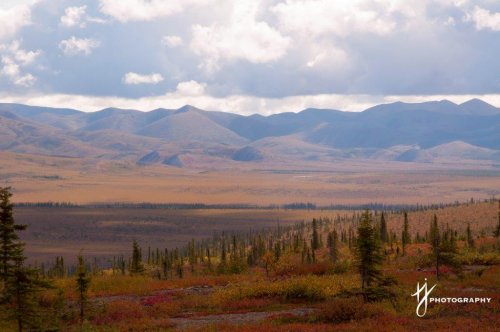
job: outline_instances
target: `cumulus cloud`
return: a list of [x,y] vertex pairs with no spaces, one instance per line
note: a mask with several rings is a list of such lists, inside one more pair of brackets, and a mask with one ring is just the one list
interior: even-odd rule
[[162,75],[157,73],[155,73],[148,75],[143,75],[132,72],[128,72],[123,78],[123,83],[131,85],[144,84],[157,84],[163,81],[164,79]]
[[174,35],[167,35],[169,36],[164,36],[162,39],[162,44],[171,48],[179,47],[179,46],[183,45],[183,40],[181,37]]
[[1,73],[6,76],[11,77],[15,77],[19,76],[20,71],[19,69],[19,65],[14,62],[13,59],[7,56],[3,56],[2,59],[2,63],[3,65]]
[[18,61],[24,65],[28,65],[34,62],[37,57],[41,54],[41,50],[31,51],[26,51],[21,49],[17,49],[15,53],[15,57],[17,61]]
[[31,10],[29,6],[25,5],[19,5],[14,7],[7,10],[0,8],[0,40],[9,38],[15,35],[19,29],[23,27],[31,24]]
[[193,36],[190,46],[193,52],[203,58],[202,67],[211,72],[218,70],[221,60],[244,60],[254,63],[264,63],[277,60],[285,55],[291,41],[288,37],[284,36],[276,29],[272,27],[266,22],[256,20],[257,9],[259,9],[260,1],[252,0],[241,0],[233,4],[233,10],[229,24],[225,25],[215,24],[208,26],[194,25],[192,29]]
[[2,56],[2,67],[0,71],[0,76],[5,76],[9,78],[11,82],[18,86],[28,87],[33,85],[37,79],[33,75],[29,73],[23,74],[21,72],[20,66],[11,58],[7,56]]
[[122,0],[118,1],[114,0],[100,0],[100,9],[102,13],[106,14],[123,23],[131,21],[150,21],[161,17],[168,16],[179,13],[183,10],[183,1],[145,0]]
[[14,80],[14,84],[19,85],[17,86],[29,87],[35,84],[36,80],[36,79],[32,74],[28,73],[27,74],[17,77]]
[[80,39],[73,36],[66,40],[62,40],[59,44],[59,48],[67,55],[74,55],[81,54],[90,55],[93,49],[100,46],[100,41],[90,38],[82,38]]
[[163,17],[171,16],[183,12],[187,6],[202,5],[216,1],[212,0],[187,0],[177,1],[155,0],[122,0],[118,1],[114,0],[100,0],[100,11],[104,14],[108,15],[121,22],[124,23],[131,21],[151,21]]
[[8,44],[0,44],[0,50],[2,67],[0,69],[0,76],[5,76],[13,83],[18,86],[28,87],[33,85],[36,81],[36,77],[30,73],[26,73],[24,67],[27,67],[34,63],[37,57],[41,54],[41,50],[28,51],[21,48],[19,40],[15,40]]
[[83,21],[86,11],[87,6],[82,6],[80,7],[69,7],[65,9],[65,15],[63,15],[60,19],[61,24],[66,27],[71,27],[76,26],[85,27],[85,22]]
[[311,69],[318,68],[322,70],[326,67],[336,72],[346,71],[346,70],[350,69],[351,62],[348,53],[344,50],[331,43],[326,43],[319,45],[317,43],[313,43],[308,47],[306,48],[305,52],[308,56],[308,61],[306,62],[306,66]]
[[313,36],[332,33],[331,34],[346,37],[350,32],[357,31],[373,34],[384,35],[393,31],[396,26],[396,22],[393,18],[386,14],[388,11],[381,11],[364,4],[368,2],[361,0],[341,1],[319,0],[310,0],[290,1],[290,0],[271,7],[271,11],[276,15],[280,23],[280,27],[285,30],[290,31],[299,32],[306,35]]
[[181,95],[190,96],[199,96],[204,94],[206,85],[205,83],[198,83],[197,81],[191,80],[190,81],[182,82],[179,83],[176,88],[176,92]]
[[0,45],[0,50],[3,54],[7,53],[11,55],[17,62],[24,66],[32,64],[41,53],[41,50],[30,51],[22,49],[20,40],[15,40],[8,44],[4,44]]
[[466,20],[470,20],[474,22],[477,30],[481,30],[488,29],[494,31],[500,31],[500,12],[494,13],[490,12],[490,11],[477,6],[475,6],[471,14],[466,17]]

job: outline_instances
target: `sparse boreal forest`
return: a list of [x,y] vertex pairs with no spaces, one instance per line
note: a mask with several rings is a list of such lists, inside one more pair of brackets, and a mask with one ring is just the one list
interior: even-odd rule
[[[434,206],[339,206],[337,215],[332,214],[332,206],[326,216],[295,223],[282,223],[250,231],[224,231],[184,241],[184,245],[157,247],[133,238],[127,251],[102,260],[82,251],[72,259],[57,254],[48,262],[35,262],[27,257],[22,237],[28,226],[17,223],[11,188],[0,188],[0,331],[333,331],[422,331],[437,330],[454,331],[495,330],[500,319],[500,202],[496,199]],[[411,296],[425,279],[431,285],[437,284],[431,296],[442,297],[492,298],[490,302],[479,304],[430,304],[424,319],[416,316],[417,299]],[[197,209],[203,206],[157,206],[145,204],[141,206],[114,206],[114,208]],[[322,212],[318,207],[307,203],[296,203],[282,208],[295,209],[315,209],[319,216]],[[44,203],[43,208],[62,208]],[[239,207],[251,210],[258,207]],[[74,208],[68,203],[63,208]]]

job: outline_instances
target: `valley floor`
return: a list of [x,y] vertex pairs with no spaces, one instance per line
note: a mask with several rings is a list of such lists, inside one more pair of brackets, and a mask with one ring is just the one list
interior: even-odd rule
[[442,164],[430,164],[399,162],[385,162],[370,160],[340,160],[333,162],[310,161],[304,162],[207,164],[200,162],[189,168],[179,168],[162,165],[138,166],[134,162],[93,159],[56,157],[0,152],[0,177],[3,186],[13,186],[15,202],[69,202],[78,204],[116,202],[126,202],[232,204],[253,204],[262,206],[300,202],[310,202],[318,205],[382,203],[395,204],[430,204],[436,202],[450,203],[457,201],[463,202],[471,198],[482,199],[500,195],[500,170],[490,165]]

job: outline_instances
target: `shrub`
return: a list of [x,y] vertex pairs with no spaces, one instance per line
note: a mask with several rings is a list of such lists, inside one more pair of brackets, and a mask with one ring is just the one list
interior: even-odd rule
[[325,302],[321,305],[320,310],[317,316],[318,320],[322,322],[335,323],[349,322],[366,318],[371,318],[382,314],[384,312],[379,307],[364,303],[361,297],[352,297],[350,298],[339,298]]
[[[327,274],[332,272],[336,273],[342,273],[348,270],[348,265],[347,261],[341,261],[334,265],[329,261],[318,261],[314,263],[305,264],[291,254],[289,253],[281,256],[274,266],[274,271],[277,276],[290,276],[311,275],[315,275],[319,276]],[[336,270],[338,267],[338,272]]]
[[143,318],[145,316],[143,306],[137,302],[125,301],[114,301],[106,304],[104,312],[98,317],[93,321],[97,324],[107,325],[111,323],[119,322],[124,321],[129,321]]
[[467,252],[459,256],[459,260],[461,264],[468,265],[495,265],[500,264],[500,254],[493,252],[482,253],[476,252]]
[[224,303],[222,307],[232,311],[244,311],[252,309],[256,311],[263,310],[276,303],[270,299],[258,298],[250,299],[246,298],[246,299],[233,300],[229,300]]
[[319,284],[315,283],[310,283],[303,279],[299,279],[290,283],[284,288],[283,293],[284,298],[288,300],[293,299],[304,299],[312,301],[322,300],[326,298],[326,296],[322,288]]
[[173,317],[177,315],[181,312],[183,308],[177,303],[173,302],[161,302],[153,305],[148,311],[151,317],[155,319],[158,319],[168,317]]
[[278,276],[291,276],[298,275],[296,276],[305,275],[316,275],[318,276],[327,274],[332,267],[330,263],[326,262],[319,262],[308,264],[280,264],[280,261],[275,268],[275,274]]
[[341,260],[341,261],[336,262],[333,267],[332,272],[336,274],[340,274],[347,273],[350,267],[350,265],[349,261],[345,260]]
[[352,287],[358,281],[353,277],[327,276],[317,276],[309,275],[305,276],[293,277],[288,279],[273,281],[265,281],[250,283],[218,290],[214,292],[214,298],[220,302],[224,302],[230,299],[256,298],[275,297],[280,297],[284,299],[299,299],[313,301],[324,300],[325,298],[332,297],[338,293],[341,288],[348,287]]

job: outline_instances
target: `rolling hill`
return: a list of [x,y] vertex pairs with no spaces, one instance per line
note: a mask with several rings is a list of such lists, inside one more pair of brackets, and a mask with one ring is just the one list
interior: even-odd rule
[[496,168],[500,162],[500,109],[476,98],[460,105],[446,100],[421,103],[405,103],[399,102],[374,106],[362,112],[347,112],[325,109],[307,109],[297,113],[288,112],[266,116],[258,115],[244,116],[232,113],[205,111],[189,105],[176,110],[158,109],[148,112],[125,109],[109,108],[93,113],[86,113],[71,109],[63,109],[12,104],[0,104],[0,150],[23,153],[104,159],[125,159],[141,165],[155,164],[176,167],[184,167],[187,160],[209,159],[214,162],[249,163],[273,160],[291,161],[296,160],[315,160],[330,161],[350,159],[372,159],[405,162],[430,163],[455,163],[476,161],[489,162]]

